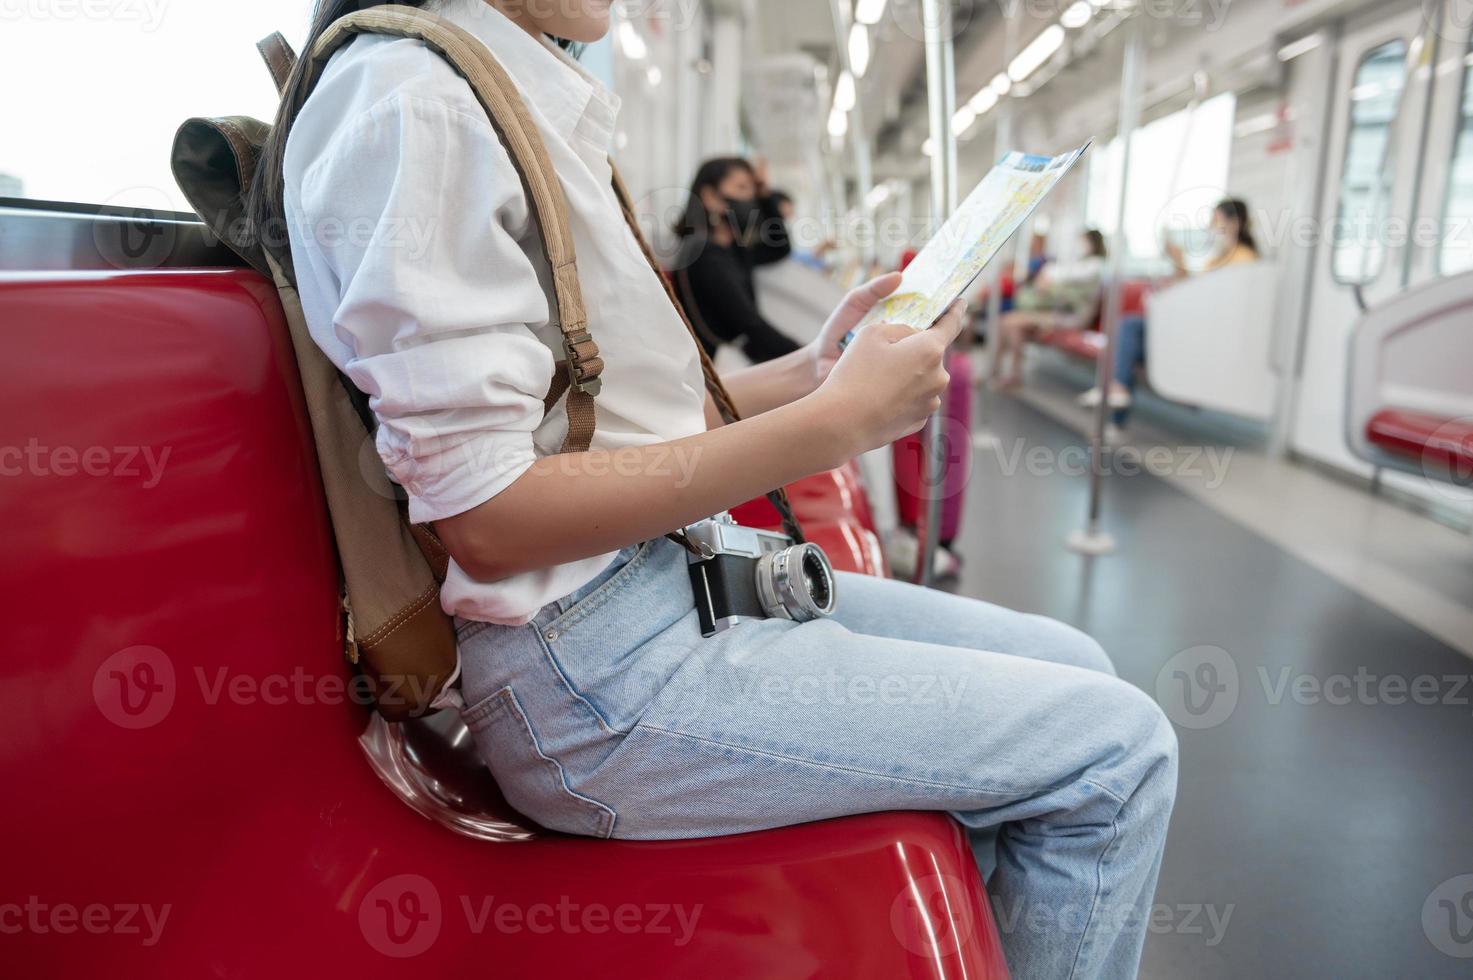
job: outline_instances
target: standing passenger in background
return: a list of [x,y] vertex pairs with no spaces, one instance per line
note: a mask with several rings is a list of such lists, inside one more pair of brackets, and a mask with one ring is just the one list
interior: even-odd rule
[[686,212],[674,228],[681,240],[674,268],[675,282],[682,301],[708,354],[714,355],[721,343],[738,343],[752,363],[762,363],[798,350],[800,345],[766,320],[758,310],[752,269],[787,258],[792,250],[778,200],[766,188],[765,165],[755,165],[740,157],[712,158],[701,165],[691,185]]

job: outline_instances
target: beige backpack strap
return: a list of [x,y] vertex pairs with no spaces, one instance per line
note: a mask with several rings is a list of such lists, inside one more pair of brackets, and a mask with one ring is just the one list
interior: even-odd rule
[[595,427],[594,396],[599,392],[603,363],[589,329],[578,280],[574,248],[564,197],[543,143],[512,80],[481,42],[454,24],[414,8],[386,4],[357,12],[337,20],[314,45],[306,69],[308,91],[315,84],[331,54],[361,32],[419,39],[442,56],[466,80],[488,114],[526,188],[553,278],[556,323],[562,335],[564,359],[549,392],[549,407],[565,389],[567,393],[568,430],[561,452],[579,452],[588,449]]
[[296,54],[281,32],[275,32],[257,42],[256,47],[267,67],[279,95],[283,93],[297,59]]

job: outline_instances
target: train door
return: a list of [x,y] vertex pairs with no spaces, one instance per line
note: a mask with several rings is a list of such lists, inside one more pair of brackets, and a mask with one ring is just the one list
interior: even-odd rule
[[1436,35],[1436,46],[1427,69],[1432,75],[1431,109],[1428,115],[1416,202],[1416,233],[1411,238],[1404,257],[1403,276],[1409,286],[1473,270],[1473,46],[1470,42],[1470,29],[1473,25],[1473,0],[1449,0]]
[[1382,6],[1349,21],[1339,36],[1327,162],[1317,224],[1318,237],[1298,392],[1293,414],[1292,447],[1298,454],[1369,477],[1373,468],[1352,457],[1346,445],[1344,422],[1348,338],[1363,301],[1374,305],[1404,288],[1400,232],[1407,227],[1416,193],[1423,153],[1421,123],[1431,88],[1431,72],[1421,69],[1430,62],[1429,30],[1420,4],[1400,5],[1391,14]]

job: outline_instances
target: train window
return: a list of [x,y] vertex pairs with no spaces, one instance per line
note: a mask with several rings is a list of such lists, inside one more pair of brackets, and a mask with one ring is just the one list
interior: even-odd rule
[[[1133,274],[1152,274],[1169,270],[1161,253],[1165,237],[1205,236],[1211,209],[1227,193],[1236,103],[1235,93],[1227,92],[1155,120],[1137,130],[1132,138],[1125,227],[1126,270]],[[1120,138],[1116,138],[1090,151],[1085,221],[1110,236],[1116,232],[1122,159]]]
[[1473,42],[1470,43],[1464,64],[1459,127],[1448,180],[1442,238],[1438,265],[1440,274],[1447,275],[1473,270]]
[[1333,238],[1332,273],[1337,282],[1348,285],[1368,283],[1378,275],[1385,257],[1384,237],[1377,230],[1390,203],[1391,174],[1387,165],[1391,124],[1397,113],[1405,80],[1406,41],[1397,38],[1365,53],[1355,73],[1350,94],[1350,117],[1340,181],[1338,206]]
[[270,120],[278,100],[254,47],[255,40],[281,29],[295,46],[305,37],[308,6],[300,0],[259,0],[231,7],[226,17],[219,4],[150,2],[131,3],[16,3],[14,13],[0,12],[0,156],[0,197],[190,211],[170,174],[169,153],[175,128],[189,116],[243,113]]

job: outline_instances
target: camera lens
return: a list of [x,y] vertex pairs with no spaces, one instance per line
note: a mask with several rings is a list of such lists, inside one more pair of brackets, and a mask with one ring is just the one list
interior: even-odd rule
[[806,543],[789,547],[763,555],[756,565],[756,587],[760,601],[769,616],[803,622],[832,614],[835,604],[835,586],[831,565],[822,550],[813,544]]
[[833,584],[827,560],[822,551],[814,547],[808,547],[802,555],[801,568],[804,582],[815,606],[826,613],[833,610]]

